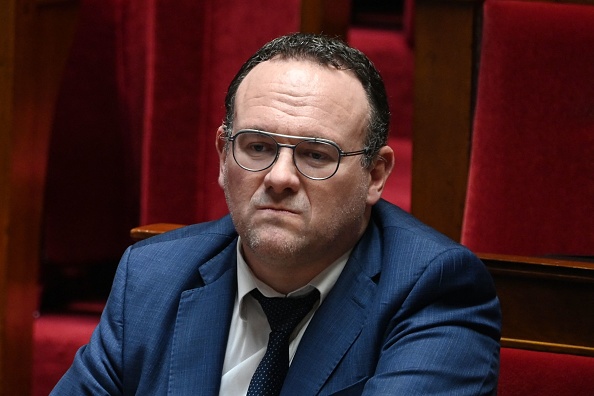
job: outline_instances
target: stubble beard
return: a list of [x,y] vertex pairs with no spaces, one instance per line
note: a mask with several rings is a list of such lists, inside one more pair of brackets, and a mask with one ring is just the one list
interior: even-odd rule
[[324,229],[311,230],[308,234],[312,233],[316,235],[284,233],[276,227],[267,227],[255,225],[249,219],[245,220],[238,216],[231,198],[227,175],[225,171],[224,186],[224,191],[226,199],[235,227],[242,239],[243,244],[262,260],[268,261],[284,268],[289,268],[307,261],[313,262],[326,250],[330,248],[333,244],[342,243],[346,240],[353,240],[353,245],[360,236],[362,226],[366,208],[367,184],[364,177],[361,182],[330,220],[325,225]]

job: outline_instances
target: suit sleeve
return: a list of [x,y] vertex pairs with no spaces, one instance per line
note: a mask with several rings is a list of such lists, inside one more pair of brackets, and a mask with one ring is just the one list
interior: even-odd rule
[[397,308],[385,337],[375,375],[367,383],[364,391],[365,395],[403,394],[408,395],[495,395],[499,365],[500,311],[492,280],[481,261],[465,249],[460,247],[451,249],[435,257],[424,270],[401,307]]
[[51,393],[51,396],[109,395],[113,396],[122,394],[122,378],[123,368],[122,364],[123,316],[125,291],[127,276],[127,265],[130,249],[128,249],[123,256],[117,271],[111,292],[99,324],[94,331],[89,344],[80,348],[75,357],[72,365],[58,383]]

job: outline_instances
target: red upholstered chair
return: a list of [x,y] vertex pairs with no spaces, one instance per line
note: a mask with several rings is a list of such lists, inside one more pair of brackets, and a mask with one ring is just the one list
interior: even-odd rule
[[[226,206],[223,194],[217,182],[218,172],[218,156],[214,148],[216,131],[224,116],[224,98],[229,82],[246,59],[266,42],[277,36],[299,30],[301,0],[283,1],[282,7],[273,0],[244,1],[240,0],[216,1],[181,0],[173,8],[168,1],[150,2],[149,13],[155,21],[154,30],[146,34],[128,25],[125,45],[130,46],[138,42],[144,43],[147,63],[124,65],[123,74],[124,80],[136,83],[134,101],[144,94],[143,108],[134,114],[134,124],[142,137],[140,207],[140,224],[160,222],[191,223],[214,219],[226,213]],[[144,0],[133,0],[128,7],[139,12],[146,4]],[[142,82],[135,82],[138,70],[146,77]],[[129,106],[138,106],[130,101]]]
[[571,255],[594,255],[594,7],[579,5],[488,0],[485,4],[481,56],[468,188],[461,241],[476,252],[528,255],[566,254]]
[[[57,277],[52,269],[63,268],[77,290],[97,286],[76,281],[95,264],[109,263],[107,279],[110,284],[117,261],[130,241],[129,229],[138,224],[165,221],[187,223],[208,220],[219,216],[227,210],[223,195],[217,183],[218,159],[214,146],[216,130],[224,116],[223,100],[228,83],[245,59],[264,43],[279,35],[299,30],[301,0],[285,0],[280,8],[276,0],[209,0],[149,1],[85,0],[81,2],[80,23],[64,78],[56,114],[48,168],[44,238],[46,263],[56,263],[51,270],[44,268],[44,286]],[[41,314],[35,325],[34,395],[46,395],[70,364],[76,350],[87,341],[98,319],[99,307],[92,316],[78,317],[73,313],[90,305],[72,304],[72,293],[63,293],[60,315]],[[63,292],[65,283],[63,276],[54,282],[54,291]]]
[[[487,0],[484,4],[480,63],[467,198],[461,242],[477,252],[536,256],[551,255],[594,255],[594,50],[594,10],[592,6],[497,0]],[[594,358],[502,347],[499,395],[594,395]],[[506,322],[506,312],[513,312],[513,300],[501,298],[509,305],[502,304],[504,338],[509,328],[518,328],[519,324]],[[499,293],[509,293],[508,287],[518,287],[517,277],[504,284],[505,278],[495,278]],[[538,328],[522,328],[525,334],[539,335]],[[573,331],[570,325],[555,324],[566,333]],[[559,294],[559,304],[548,309],[572,309],[563,305]],[[523,279],[528,279],[532,271],[527,266],[523,273]],[[533,281],[546,286],[548,280],[541,277]],[[552,295],[560,290],[545,290]],[[582,303],[594,306],[594,300]],[[571,324],[579,326],[580,318]]]
[[128,229],[138,222],[138,165],[132,152],[138,144],[123,124],[119,105],[116,66],[116,35],[115,0],[86,0],[81,2],[77,30],[64,71],[55,109],[49,147],[43,214],[42,247],[42,278],[44,286],[42,309],[62,309],[70,299],[88,295],[93,286],[81,281],[82,276],[89,274],[87,281],[97,284],[100,277],[104,278],[103,292],[108,292],[115,267],[123,250],[129,244]]
[[34,321],[33,360],[33,396],[47,395],[72,362],[76,350],[88,340],[97,323],[119,259],[126,246],[130,244],[129,228],[138,223],[138,160],[134,152],[139,143],[128,131],[119,106],[116,48],[117,17],[116,10],[117,0],[85,0],[80,2],[78,26],[64,71],[55,110],[49,146],[43,217],[39,314]]

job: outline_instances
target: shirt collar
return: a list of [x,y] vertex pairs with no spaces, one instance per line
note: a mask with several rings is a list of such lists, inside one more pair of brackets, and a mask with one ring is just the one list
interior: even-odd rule
[[332,288],[346,265],[352,249],[348,251],[313,279],[305,286],[286,295],[280,293],[257,278],[252,272],[244,258],[241,247],[241,239],[239,236],[237,244],[237,273],[239,310],[241,318],[245,320],[244,297],[248,294],[255,288],[259,289],[266,297],[286,297],[302,295],[307,293],[316,288],[320,293],[320,305]]

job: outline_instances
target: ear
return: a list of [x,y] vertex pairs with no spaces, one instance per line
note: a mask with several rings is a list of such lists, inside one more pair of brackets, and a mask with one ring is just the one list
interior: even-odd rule
[[221,126],[217,129],[215,145],[219,156],[219,170],[218,183],[222,189],[224,186],[224,169],[227,158],[228,153],[226,147],[228,142],[224,139],[225,133],[223,126]]
[[367,200],[367,204],[371,206],[378,202],[384,189],[388,177],[392,171],[394,166],[394,150],[389,146],[383,146],[380,150],[377,158],[370,168],[370,177],[371,175],[368,191]]

